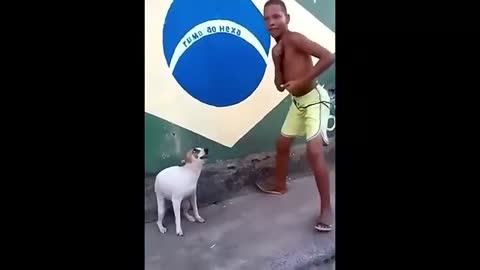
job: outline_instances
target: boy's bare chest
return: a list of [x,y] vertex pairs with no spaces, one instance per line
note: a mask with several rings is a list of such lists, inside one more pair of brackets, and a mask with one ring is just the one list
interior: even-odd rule
[[286,80],[295,80],[300,77],[304,76],[304,73],[309,71],[312,66],[311,60],[307,59],[306,55],[298,51],[296,48],[292,47],[286,46],[283,53],[284,53],[282,61],[282,71],[283,75]]

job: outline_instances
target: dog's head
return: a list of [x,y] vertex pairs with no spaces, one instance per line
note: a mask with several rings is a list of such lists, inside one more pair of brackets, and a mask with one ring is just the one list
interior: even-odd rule
[[185,163],[190,164],[188,163],[197,164],[204,164],[206,159],[208,158],[208,148],[203,148],[197,147],[188,151],[185,158]]

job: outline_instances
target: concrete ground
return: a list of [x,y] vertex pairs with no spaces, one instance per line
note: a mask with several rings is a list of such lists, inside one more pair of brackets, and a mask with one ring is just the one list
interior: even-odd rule
[[[182,217],[183,238],[175,235],[175,226],[172,213],[168,213],[163,223],[167,229],[166,234],[160,234],[155,222],[145,224],[145,270],[165,270],[169,269],[184,270],[209,270],[272,269],[279,270],[302,269],[330,270],[334,268],[333,258],[335,254],[335,230],[327,234],[318,232],[313,229],[319,210],[319,199],[314,179],[310,176],[290,181],[289,192],[283,196],[268,195],[260,193],[253,188],[249,194],[200,209],[200,214],[207,222],[203,224],[197,223],[191,223]],[[335,175],[333,167],[330,176],[331,182],[332,202],[335,206]]]

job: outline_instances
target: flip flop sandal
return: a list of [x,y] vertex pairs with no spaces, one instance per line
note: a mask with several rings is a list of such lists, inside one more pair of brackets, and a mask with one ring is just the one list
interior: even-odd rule
[[287,190],[280,192],[272,190],[272,188],[268,184],[264,186],[264,185],[261,184],[266,184],[262,181],[259,181],[255,182],[255,184],[261,191],[268,194],[279,195],[285,194],[287,191]]
[[318,222],[315,226],[314,228],[319,231],[322,232],[330,232],[332,229],[332,225],[329,225],[322,222]]

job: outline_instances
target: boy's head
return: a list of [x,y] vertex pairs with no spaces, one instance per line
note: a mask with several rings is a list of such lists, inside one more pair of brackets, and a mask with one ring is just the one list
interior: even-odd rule
[[264,18],[266,26],[269,32],[273,38],[277,39],[281,37],[288,29],[288,24],[290,20],[290,16],[287,14],[287,10],[284,2],[280,0],[268,0],[264,6]]

